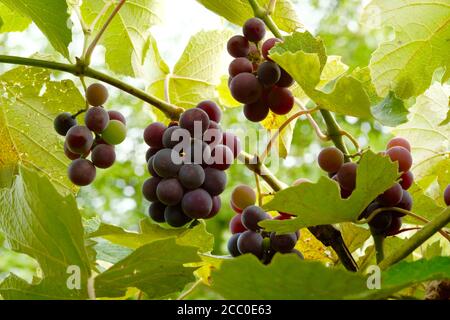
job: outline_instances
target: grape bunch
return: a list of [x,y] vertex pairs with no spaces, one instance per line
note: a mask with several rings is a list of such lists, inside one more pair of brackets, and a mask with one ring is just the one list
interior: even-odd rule
[[244,104],[243,111],[246,118],[253,122],[259,122],[265,119],[271,110],[275,114],[282,115],[289,113],[293,107],[294,103],[294,97],[292,93],[288,88],[293,84],[293,78],[283,69],[276,63],[270,59],[268,55],[273,46],[282,40],[275,38],[268,39],[260,46],[259,44],[264,37],[266,32],[264,22],[258,18],[251,18],[244,23],[243,30],[243,36],[237,34],[228,40],[227,49],[230,55],[235,58],[229,65],[229,88],[233,97],[239,102]]
[[[107,111],[102,107],[108,98],[108,91],[102,84],[96,83],[89,86],[86,91],[86,99],[90,106],[86,112],[83,126],[77,123],[76,116],[66,112],[59,114],[54,121],[54,127],[56,132],[61,135],[66,137],[64,145],[64,150],[65,154],[72,162],[68,169],[68,177],[75,185],[82,186],[86,186],[93,182],[96,176],[96,168],[106,169],[112,166],[116,160],[115,146],[123,142],[126,137],[126,119],[119,111]],[[90,160],[86,158],[90,156]]]
[[[411,196],[407,190],[410,188],[414,180],[413,173],[409,171],[412,165],[411,147],[409,143],[406,139],[399,137],[395,137],[388,142],[386,151],[382,152],[382,154],[389,157],[392,161],[397,162],[401,176],[398,182],[381,194],[373,201],[369,204],[360,217],[369,217],[376,210],[380,208],[388,208],[395,207],[410,211],[412,208],[413,201]],[[332,179],[338,182],[342,198],[348,198],[352,193],[356,186],[356,173],[358,164],[351,162],[344,163],[344,154],[338,149],[333,147],[329,147],[322,150],[318,157],[318,162],[320,167],[327,172]],[[397,211],[392,210],[388,211],[383,211],[371,219],[369,223],[373,234],[389,236],[397,234],[400,230],[404,214]]]
[[[273,218],[261,208],[255,205],[256,199],[256,195],[252,188],[246,185],[239,185],[232,192],[230,204],[236,214],[230,221],[229,227],[232,235],[228,242],[228,251],[234,257],[248,253],[252,254],[259,258],[264,264],[269,264],[276,252],[283,253],[294,253],[303,260],[303,254],[294,248],[299,238],[300,234],[298,231],[294,233],[280,234],[266,232],[260,227],[258,223],[264,220]],[[273,219],[279,220],[290,219],[290,215],[282,213]]]
[[227,132],[223,132],[219,124],[222,114],[221,109],[212,101],[207,100],[199,103],[196,107],[183,112],[177,122],[172,122],[167,126],[159,122],[152,123],[144,131],[144,140],[149,147],[146,155],[147,167],[151,177],[144,182],[142,189],[144,197],[151,202],[149,209],[149,215],[155,222],[168,224],[173,227],[181,227],[195,219],[209,219],[213,217],[219,212],[221,205],[220,195],[225,189],[227,181],[225,170],[228,169],[241,150],[240,142],[234,134]]

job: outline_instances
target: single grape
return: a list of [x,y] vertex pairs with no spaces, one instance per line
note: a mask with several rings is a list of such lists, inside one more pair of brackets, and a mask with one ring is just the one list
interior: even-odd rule
[[87,88],[86,93],[86,98],[89,104],[95,107],[103,105],[106,102],[108,98],[108,92],[105,86],[99,83],[94,83]]
[[203,141],[210,145],[214,143],[214,145],[217,145],[221,143],[223,138],[223,132],[219,125],[214,121],[210,121],[210,125],[208,129],[205,132],[203,136]]
[[181,128],[188,130],[192,137],[196,138],[201,140],[203,133],[208,129],[210,121],[208,114],[200,108],[187,109],[180,117],[180,121],[179,124]]
[[239,74],[244,72],[251,73],[253,72],[253,65],[251,61],[246,58],[242,57],[238,57],[240,58],[235,58],[230,64],[228,70],[230,77],[234,77]]
[[231,256],[236,257],[240,255],[242,255],[241,254],[238,249],[237,243],[241,233],[235,233],[237,234],[233,234],[228,241],[227,246],[229,252]]
[[123,114],[119,112],[114,110],[110,110],[109,112],[108,110],[109,119],[112,120],[117,120],[121,122],[125,125],[126,125],[126,119],[123,115]]
[[270,236],[270,244],[272,249],[278,252],[285,253],[287,253],[291,251],[295,247],[297,240],[297,236],[295,233],[279,234],[278,235],[274,232],[272,232]]
[[411,146],[409,142],[405,138],[399,137],[394,137],[396,138],[392,138],[387,144],[387,149],[389,149],[396,146],[404,147],[406,149],[410,152],[411,152]]
[[222,115],[222,111],[219,107],[214,101],[209,100],[205,100],[201,102],[196,106],[196,107],[206,112],[210,120],[215,122],[218,123],[221,121]]
[[297,186],[303,183],[312,183],[312,181],[306,178],[299,178],[295,180],[292,184],[292,186]]
[[214,196],[212,199],[212,208],[210,212],[206,218],[204,219],[209,219],[217,215],[220,210],[221,206],[221,200],[220,196]]
[[72,183],[79,186],[84,186],[88,185],[94,181],[96,174],[96,169],[92,162],[88,160],[84,159],[75,159],[70,165],[68,169],[68,176]]
[[238,137],[232,133],[228,132],[225,132],[223,133],[222,144],[227,146],[233,153],[234,158],[236,158],[241,151],[242,149],[240,141]]
[[166,148],[158,151],[153,157],[153,168],[158,175],[165,178],[176,177],[181,167],[181,162],[178,154],[171,149]]
[[331,173],[337,172],[341,167],[344,163],[344,154],[338,149],[334,147],[329,147],[322,149],[320,153],[319,152],[318,160],[319,166],[325,171]]
[[342,188],[347,190],[348,191],[352,191],[355,189],[356,185],[357,163],[348,162],[343,164],[337,173],[337,177],[338,181]]
[[246,207],[243,211],[241,215],[242,223],[248,230],[257,231],[261,229],[261,228],[258,224],[259,222],[264,220],[271,219],[270,215],[269,215],[261,208],[257,206],[253,205],[252,206]]
[[157,153],[160,149],[153,148],[149,148],[147,151],[145,157],[147,163],[151,157]]
[[153,162],[154,156],[151,156],[148,161],[147,163],[147,167],[148,171],[149,172],[151,176],[156,177],[160,177],[154,169],[153,164]]
[[109,144],[113,145],[117,145],[121,143],[125,140],[127,132],[125,125],[121,122],[117,120],[110,120],[106,128],[105,129],[102,133],[102,138]]
[[233,162],[234,158],[233,151],[232,153],[231,149],[224,145],[220,144],[216,146],[211,150],[211,158],[209,162],[206,162],[213,168],[220,170],[225,170],[229,168]]
[[232,234],[241,233],[247,230],[243,225],[242,223],[241,216],[242,215],[238,214],[234,216],[233,217],[230,221],[229,226],[230,231]]
[[149,214],[150,218],[156,222],[160,223],[164,223],[165,221],[165,217],[164,213],[165,213],[166,206],[160,202],[152,202],[149,208]]
[[281,40],[277,38],[271,38],[267,40],[262,44],[262,48],[261,49],[263,57],[267,60],[272,61],[269,57],[269,53],[270,49],[272,49],[276,43],[281,42]]
[[151,202],[159,201],[158,200],[158,199],[156,191],[158,186],[161,181],[161,178],[157,177],[151,177],[145,181],[142,187],[142,193],[145,199],[146,199]]
[[194,219],[205,218],[208,216],[212,209],[212,199],[208,192],[200,188],[186,193],[183,198],[181,204],[183,211],[186,215]]
[[264,38],[266,31],[264,22],[260,19],[255,17],[251,18],[246,21],[243,27],[243,33],[245,37],[248,41],[254,42],[258,42]]
[[229,54],[233,57],[237,58],[238,57],[245,57],[249,54],[250,50],[250,46],[248,40],[244,37],[239,35],[235,35],[228,40],[227,45],[227,50]]
[[200,187],[204,183],[205,179],[205,171],[200,165],[196,164],[183,164],[180,169],[178,175],[180,182],[185,188],[192,190]]
[[178,204],[182,200],[184,193],[183,187],[177,179],[173,178],[168,178],[162,180],[158,185],[156,190],[156,194],[159,201],[166,205],[174,205]]
[[268,97],[268,101],[270,110],[276,114],[281,115],[287,114],[292,110],[294,103],[294,97],[289,89],[281,87],[273,87],[270,92]]
[[94,141],[92,133],[87,127],[83,126],[75,126],[70,128],[66,136],[66,140],[68,149],[73,153],[80,154],[84,154],[88,153],[92,146]]
[[65,142],[64,145],[64,152],[67,158],[71,160],[74,160],[79,158],[82,156],[79,154],[77,154],[70,151],[67,146],[67,142]]
[[[404,190],[402,190],[402,197],[400,202],[395,205],[396,207],[409,211],[411,211],[413,203],[413,200],[411,196],[408,191]],[[400,212],[394,211],[393,212],[394,216],[402,217],[406,215],[405,214]]]
[[96,146],[95,146],[92,151],[91,158],[92,161],[95,166],[103,169],[111,167],[114,163],[116,158],[116,154],[113,146],[105,144],[101,144]]
[[257,102],[249,104],[245,104],[243,110],[245,117],[250,121],[255,122],[259,122],[265,119],[269,113],[269,108],[267,104],[261,99],[260,98]]
[[392,216],[390,213],[386,212],[381,212],[374,217],[368,223],[371,228],[373,233],[378,235],[383,233],[388,229],[391,224],[392,220]]
[[231,200],[232,202],[238,209],[243,210],[248,207],[254,205],[256,202],[256,194],[254,190],[250,187],[246,185],[239,185],[233,189],[231,196]]
[[250,253],[254,255],[260,259],[263,255],[263,237],[258,233],[249,230],[244,232],[239,236],[237,243],[239,252],[242,254]]
[[184,214],[181,208],[181,206],[177,205],[175,206],[167,206],[165,210],[164,215],[165,220],[169,226],[171,226],[177,228],[181,227],[185,225],[189,222],[193,220],[192,219]]
[[388,189],[382,194],[378,197],[380,204],[386,207],[390,207],[394,206],[400,202],[402,198],[403,194],[403,190],[400,185],[401,184],[395,183],[392,187]]
[[261,84],[253,73],[244,72],[239,74],[232,78],[230,85],[230,91],[233,98],[242,103],[253,103],[257,101],[261,97],[263,89]]
[[265,86],[272,86],[276,84],[279,80],[281,76],[281,71],[279,67],[276,63],[269,61],[264,61],[258,68],[257,72],[258,80]]
[[67,136],[66,135],[70,128],[71,128],[77,125],[77,121],[76,120],[70,113],[65,112],[57,115],[57,116],[54,120],[54,128],[57,133],[63,136]]
[[164,132],[162,136],[162,143],[165,148],[173,148],[178,145],[178,144],[183,142],[184,139],[190,138],[190,134],[187,130],[183,129],[178,126],[174,126],[167,128]]
[[107,111],[102,107],[93,107],[89,108],[85,115],[85,125],[92,131],[97,133],[101,133],[107,126],[109,121],[109,116]]
[[385,232],[385,236],[392,236],[396,235],[400,231],[402,224],[402,218],[397,216],[393,216],[391,220],[391,222],[389,226]]
[[411,168],[412,164],[412,158],[411,154],[406,148],[399,146],[394,146],[396,147],[389,148],[386,152],[386,153],[394,163],[396,160],[398,163],[399,168],[399,172],[406,172]]
[[450,206],[450,184],[449,184],[444,191],[444,201],[447,206]]
[[304,257],[302,253],[296,249],[294,249],[289,252],[295,254],[301,259],[304,260]]
[[281,73],[279,81],[275,84],[279,87],[283,87],[286,88],[292,86],[294,82],[294,80],[290,74],[286,72],[283,68],[279,68],[281,69]]
[[408,172],[403,173],[400,179],[400,184],[404,190],[408,190],[412,185],[414,181],[414,176],[412,172],[410,171],[406,171]]
[[159,122],[154,122],[145,128],[143,136],[145,143],[151,147],[159,149],[163,147],[163,134],[164,134],[167,127],[163,124]]
[[225,172],[222,171],[217,169],[211,168],[206,168],[204,171],[204,182],[202,186],[202,188],[208,192],[211,196],[217,196],[221,194],[225,189],[227,181],[227,177],[225,173]]

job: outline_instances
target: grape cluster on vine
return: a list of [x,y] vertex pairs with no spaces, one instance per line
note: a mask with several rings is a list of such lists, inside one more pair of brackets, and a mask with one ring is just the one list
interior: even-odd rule
[[[390,140],[387,145],[387,149],[382,154],[389,157],[393,162],[397,162],[400,175],[400,180],[370,203],[361,216],[365,218],[371,217],[369,224],[373,233],[378,235],[389,236],[395,235],[400,231],[402,224],[402,217],[406,215],[401,211],[391,210],[384,210],[372,217],[370,216],[375,210],[383,208],[399,208],[408,211],[412,209],[413,200],[408,190],[412,185],[414,178],[410,169],[412,165],[411,147],[409,143],[405,138],[397,137]],[[318,162],[320,167],[327,172],[332,179],[338,182],[342,198],[349,198],[356,186],[356,176],[358,164],[353,162],[348,162],[344,163],[344,154],[338,149],[334,147],[329,147],[322,150],[318,157]]]
[[[276,252],[283,253],[294,253],[303,259],[303,255],[295,247],[300,235],[299,231],[293,233],[279,234],[266,232],[259,226],[259,222],[273,218],[260,207],[255,205],[256,201],[256,195],[252,188],[246,185],[239,185],[232,192],[230,204],[236,214],[230,221],[229,227],[232,235],[228,242],[228,251],[234,257],[248,253],[252,254],[259,258],[264,264],[269,264]],[[279,220],[290,219],[290,215],[282,213],[273,219]]]
[[152,177],[145,181],[142,188],[143,196],[152,203],[149,208],[149,215],[155,222],[168,224],[173,227],[181,227],[195,219],[209,219],[213,217],[219,212],[221,205],[220,195],[225,189],[227,181],[226,171],[240,152],[240,143],[237,137],[229,132],[223,132],[219,124],[222,114],[220,108],[212,101],[207,100],[200,103],[196,107],[183,112],[177,122],[172,122],[167,126],[159,122],[152,123],[144,130],[144,140],[149,147],[146,156],[148,170]]
[[[86,111],[84,121],[84,125],[79,125],[76,119],[76,116],[66,112],[59,114],[54,121],[54,127],[56,132],[61,135],[66,137],[64,145],[64,150],[65,154],[72,162],[68,169],[68,177],[75,185],[82,186],[86,186],[93,182],[96,176],[96,168],[106,169],[112,166],[116,160],[115,146],[124,141],[126,137],[126,119],[119,111],[106,111],[103,106],[108,98],[108,91],[102,84],[96,83],[89,86],[86,91],[86,99],[90,106]],[[90,156],[90,160],[86,158]]]
[[230,55],[235,58],[229,65],[229,88],[233,97],[239,102],[244,104],[243,111],[246,118],[251,121],[256,122],[264,120],[268,115],[271,110],[274,114],[282,115],[287,114],[292,110],[294,103],[294,97],[292,93],[288,88],[294,83],[293,78],[283,69],[276,63],[270,59],[269,52],[275,44],[282,41],[276,38],[271,38],[267,40],[260,46],[266,32],[264,22],[258,18],[252,18],[247,20],[243,27],[243,36],[237,34],[228,40],[227,49]]

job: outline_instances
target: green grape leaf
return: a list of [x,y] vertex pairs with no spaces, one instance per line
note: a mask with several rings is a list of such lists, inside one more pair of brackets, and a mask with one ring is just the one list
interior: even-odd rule
[[447,116],[450,90],[448,86],[443,86],[438,83],[434,83],[423,95],[418,96],[415,105],[409,109],[410,115],[407,122],[393,129],[393,133],[406,138],[412,146],[413,164],[412,170],[415,176],[415,179],[425,190],[436,178],[442,191],[450,182],[449,152],[450,138],[450,124],[440,125]]
[[232,96],[228,86],[228,81],[229,77],[224,75],[220,78],[220,82],[219,83],[216,87],[216,91],[218,96],[219,103],[224,106],[230,108],[234,107],[238,107],[242,105],[241,103],[235,100]]
[[[434,199],[425,193],[425,191],[416,183],[408,190],[411,195],[413,199],[413,204],[412,211],[416,214],[428,220],[432,220],[440,214],[445,208],[445,204],[440,205],[438,200]],[[405,216],[403,221],[410,223],[419,225],[424,224],[424,222],[409,216]],[[439,193],[439,197],[442,198],[442,194]],[[440,198],[440,203],[444,201]],[[450,223],[448,226],[450,227]]]
[[[344,74],[340,71],[345,67],[341,65],[336,72],[340,76],[329,83],[324,87],[324,80],[328,80],[330,70],[326,69],[326,73],[322,78],[322,74],[328,60],[322,40],[314,37],[308,32],[294,32],[292,35],[285,37],[283,43],[276,44],[270,51],[270,57],[292,76],[306,94],[317,104],[323,108],[335,112],[348,115],[365,118],[370,118],[371,116],[369,97],[364,88],[363,83],[351,74]],[[321,90],[317,89],[318,86],[324,88]]]
[[[360,270],[366,270],[370,266],[377,265],[376,258],[376,253],[375,249],[372,238],[372,244],[367,247],[364,251],[364,255],[359,258],[357,262],[359,266]],[[389,237],[384,240],[383,245],[385,258],[395,252],[404,244],[405,240],[397,237]],[[406,259],[411,262],[412,259],[412,255],[409,255]]]
[[318,85],[318,87],[322,88],[323,87],[330,82],[334,80],[345,73],[348,69],[349,68],[346,64],[342,62],[342,57],[338,56],[331,55],[327,57],[327,60],[325,65],[320,76],[320,81]]
[[[252,8],[247,0],[223,0],[219,1],[213,0],[196,0],[209,10],[223,17],[232,23],[242,26],[246,21],[254,16]],[[292,4],[289,0],[278,0],[276,4],[274,12],[272,13],[272,17],[276,25],[282,30],[288,32],[292,32],[303,27],[303,26],[298,17]],[[260,0],[258,4],[264,7],[268,5],[269,0]]]
[[367,7],[362,20],[371,25],[373,21],[378,21],[377,28],[381,25],[391,27],[395,32],[395,38],[381,44],[373,54],[369,65],[375,87],[380,96],[384,96],[393,90],[398,98],[405,99],[422,94],[430,85],[434,71],[440,67],[450,68],[450,60],[447,55],[450,50],[450,6],[445,1],[437,0],[424,1],[420,0],[397,1],[385,0],[373,0]]
[[42,0],[1,0],[9,9],[18,13],[17,24],[14,28],[21,28],[26,22],[22,16],[26,17],[32,20],[48,39],[55,50],[62,54],[65,58],[69,59],[69,54],[68,47],[72,40],[71,24],[68,6],[66,1]]
[[[106,49],[105,58],[110,69],[115,72],[123,75],[141,77],[150,71],[144,69],[146,54],[154,40],[150,36],[150,27],[160,22],[160,18],[162,6],[162,2],[158,0],[127,0],[116,16],[111,22],[103,36],[100,42]],[[98,21],[94,30],[94,34],[99,31],[114,9],[115,3],[111,2],[107,11],[102,11],[105,6],[105,1],[101,0],[92,0],[88,1],[83,1],[81,8],[82,15],[86,23],[91,24],[96,18],[99,13],[103,13],[102,17]]]
[[151,222],[147,219],[143,219],[140,224],[140,233],[125,230],[120,227],[103,223],[99,224],[95,231],[88,234],[88,238],[94,238],[101,237],[115,244],[134,249],[136,249],[151,242],[168,238],[176,237],[177,244],[182,245],[188,245],[198,247],[200,252],[208,252],[212,250],[214,241],[213,236],[206,231],[206,227],[204,221],[192,228],[187,228],[167,229]]
[[393,127],[403,123],[407,121],[408,110],[404,107],[404,102],[396,97],[392,90],[381,102],[372,108],[372,113],[377,120],[384,125]]
[[28,17],[22,15],[10,9],[2,3],[0,3],[0,33],[13,32],[22,32],[30,25],[31,21]]
[[362,157],[357,170],[356,188],[348,199],[341,199],[338,185],[335,181],[322,176],[317,183],[306,183],[277,192],[271,201],[264,205],[264,209],[289,213],[298,217],[288,220],[264,220],[259,224],[269,231],[283,232],[293,232],[304,227],[345,222],[355,222],[370,202],[394,184],[398,177],[398,164],[391,162],[389,158],[367,151]]
[[192,36],[183,53],[174,67],[172,72],[165,70],[165,74],[161,73],[160,79],[156,79],[148,85],[147,91],[157,96],[162,99],[184,108],[190,108],[195,107],[200,101],[214,99],[216,95],[216,86],[220,83],[221,71],[220,65],[225,52],[226,42],[232,34],[226,30],[221,31],[214,30],[210,31],[202,31]]
[[185,267],[184,265],[189,263],[200,262],[196,247],[179,245],[174,238],[169,238],[151,242],[140,247],[124,259],[118,262],[106,271],[96,277],[95,282],[96,294],[100,297],[119,297],[124,296],[128,288],[137,288],[147,294],[150,299],[160,298],[182,290],[186,284],[195,280],[193,273],[195,267]]
[[355,224],[347,222],[340,224],[340,230],[345,243],[350,252],[353,252],[358,249],[361,248],[364,243],[370,238],[371,234],[369,230],[356,225]]
[[[0,207],[2,208],[0,216],[0,231],[5,237],[6,243],[12,250],[29,255],[39,263],[43,276],[30,284],[14,275],[10,276],[0,284],[0,293],[4,299],[83,299],[87,297],[87,281],[90,274],[89,261],[85,250],[81,217],[76,204],[75,198],[71,195],[62,197],[46,177],[24,167],[20,167],[19,174],[11,187],[0,190]],[[80,289],[72,289],[68,286],[70,273],[70,267],[78,268],[81,287]]]
[[264,265],[255,257],[251,255],[246,255],[233,259],[223,260],[219,268],[212,270],[212,289],[226,299],[245,300],[292,300],[296,299],[315,300],[330,299],[328,300],[385,298],[402,289],[414,284],[435,279],[449,278],[450,272],[450,257],[438,257],[431,260],[421,260],[413,262],[402,262],[381,273],[381,289],[368,289],[367,283],[371,281],[364,275],[335,268],[329,268],[318,262],[302,260],[292,254],[276,254],[270,265]]
[[74,113],[85,107],[84,98],[71,80],[55,81],[50,81],[50,72],[44,69],[24,67],[18,67],[7,72],[0,76],[0,89],[1,93],[0,100],[0,149],[3,150],[0,155],[0,168],[19,163],[29,168],[37,169],[45,174],[62,193],[76,190],[67,177],[66,172],[70,161],[64,156],[63,141],[53,129],[53,121],[57,114],[64,111]]

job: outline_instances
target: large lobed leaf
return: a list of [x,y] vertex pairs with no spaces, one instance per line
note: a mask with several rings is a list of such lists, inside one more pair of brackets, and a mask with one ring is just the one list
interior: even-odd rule
[[58,137],[53,128],[53,121],[57,114],[64,111],[74,113],[84,107],[84,99],[71,80],[55,81],[50,81],[50,72],[42,69],[23,67],[18,67],[0,76],[0,144],[2,152],[0,154],[0,168],[20,163],[26,167],[41,171],[63,192],[73,191],[74,187],[68,179],[66,173],[69,162],[64,154],[62,139]]
[[[161,8],[163,2],[159,0],[127,0],[108,27],[101,40],[101,44],[105,47],[106,51],[105,56],[106,62],[111,70],[117,73],[132,76],[142,77],[147,71],[143,68],[147,53],[150,48],[151,42],[149,28],[160,21]],[[99,13],[103,13],[96,26],[94,33],[98,32],[110,15],[116,3],[110,2],[109,10],[103,11],[103,9],[108,2],[101,0],[83,1],[81,9],[83,17],[88,24],[92,23]]]
[[307,95],[322,108],[339,113],[359,117],[367,118],[371,117],[370,104],[370,99],[366,92],[362,82],[351,74],[345,74],[335,79],[326,88],[322,89],[315,88],[319,85],[321,78],[321,74],[325,66],[327,59],[325,48],[322,41],[318,38],[313,37],[308,31],[303,32],[294,32],[292,35],[285,37],[284,42],[276,45],[270,52],[270,57],[275,61],[293,77]]
[[0,33],[11,32],[18,32],[23,31],[30,25],[31,21],[28,17],[21,15],[21,14],[10,9],[7,6],[0,2]]
[[54,48],[56,50],[68,59],[69,55],[68,46],[72,40],[71,25],[68,6],[66,1],[44,0],[0,0],[4,4],[11,10],[18,12],[18,20],[14,21],[14,26],[8,27],[15,31],[23,29],[26,22],[21,16],[27,17],[35,23],[48,39]]
[[247,299],[252,300],[275,299],[291,300],[298,299],[330,299],[334,300],[347,299],[358,299],[385,298],[398,291],[413,284],[436,279],[444,279],[450,277],[450,257],[439,257],[429,260],[421,260],[413,262],[401,262],[381,274],[381,289],[367,289],[367,277],[360,274],[339,269],[326,267],[322,263],[302,260],[292,254],[284,255],[277,254],[269,265],[265,266],[253,256],[246,255],[233,259],[223,260],[219,268],[212,271],[212,289],[227,299]]
[[146,293],[150,299],[160,298],[172,293],[181,291],[186,284],[195,280],[193,273],[196,267],[185,267],[184,265],[189,263],[200,262],[200,258],[197,253],[197,248],[192,246],[182,246],[178,244],[174,238],[168,238],[151,242],[140,247],[124,259],[118,262],[109,269],[96,277],[95,282],[96,294],[100,297],[120,297],[125,295],[128,288],[133,287],[137,288]]
[[[221,16],[233,23],[242,26],[247,19],[254,17],[254,14],[248,0],[223,0],[219,1],[215,0],[196,0],[208,9]],[[281,30],[288,32],[292,32],[303,27],[297,16],[296,12],[292,4],[289,0],[280,0],[276,2],[275,11],[271,14],[274,21]],[[258,2],[260,6],[266,7],[270,0],[259,0]]]
[[445,67],[448,71],[450,67],[450,61],[449,57],[450,47],[450,4],[444,0],[405,0],[401,1],[383,0],[373,0],[367,7],[363,19],[367,24],[377,20],[381,25],[393,27],[395,34],[395,38],[381,44],[373,54],[370,63],[370,68],[374,84],[379,95],[383,96],[392,90],[401,99],[417,96],[425,91],[430,85],[434,71],[440,67]]
[[[35,259],[39,264],[43,274],[42,279],[37,279],[32,285],[12,274],[0,284],[0,293],[4,299],[82,299],[87,297],[87,282],[90,272],[88,258],[84,247],[83,230],[81,218],[73,195],[62,197],[46,177],[24,167],[20,167],[19,174],[15,179],[13,185],[0,191],[0,232],[4,235],[6,244],[15,251],[26,254]],[[67,273],[69,265],[79,267],[81,279],[81,290],[69,289],[66,284],[70,274]]]
[[394,184],[398,177],[398,169],[397,164],[392,162],[386,157],[368,151],[362,157],[357,170],[356,188],[348,199],[341,199],[338,184],[331,179],[323,177],[316,183],[306,183],[277,192],[271,201],[264,205],[265,209],[288,213],[298,216],[293,219],[280,221],[276,220],[268,220],[261,222],[261,226],[271,231],[284,232],[292,232],[304,227],[355,221],[370,202]]

